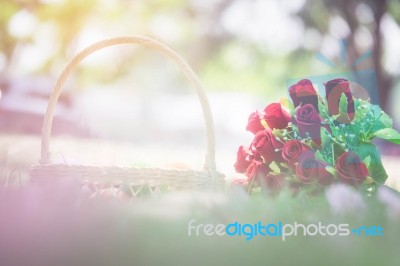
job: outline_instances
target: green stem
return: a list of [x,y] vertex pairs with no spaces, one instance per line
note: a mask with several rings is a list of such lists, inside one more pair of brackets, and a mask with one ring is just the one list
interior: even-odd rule
[[255,177],[253,177],[248,187],[248,189],[247,193],[250,194],[253,187],[253,185]]

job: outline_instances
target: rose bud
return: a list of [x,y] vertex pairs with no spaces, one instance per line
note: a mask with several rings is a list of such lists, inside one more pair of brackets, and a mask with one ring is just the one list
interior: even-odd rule
[[303,138],[310,136],[316,145],[321,146],[321,135],[320,131],[322,118],[320,116],[318,112],[312,104],[306,104],[297,109],[295,116],[295,120],[298,127],[300,136]]
[[248,119],[248,123],[246,129],[246,130],[251,132],[254,134],[255,134],[260,131],[265,129],[263,125],[262,126],[261,121],[263,118],[263,114],[258,112],[254,112],[252,113],[251,113]]
[[261,162],[257,161],[254,160],[249,166],[247,169],[246,174],[247,177],[251,180],[252,180],[255,178],[257,180],[261,178],[266,175],[269,171],[268,166]]
[[299,179],[304,183],[309,184],[315,181],[324,186],[328,185],[332,183],[334,179],[334,177],[331,173],[326,170],[327,164],[315,158],[314,154],[310,151],[305,151],[299,158],[299,162],[296,168],[296,174]]
[[277,140],[270,129],[266,129],[262,131],[259,131],[256,135],[250,147],[251,151],[255,154],[259,154],[264,159],[265,163],[269,164],[274,161],[277,162],[282,162],[283,160],[280,149],[283,147],[283,143]]
[[234,165],[236,172],[241,173],[245,173],[247,169],[251,162],[251,161],[249,158],[249,149],[243,146],[240,146],[237,153],[237,159],[235,165]]
[[290,140],[284,144],[282,152],[282,157],[287,161],[288,165],[292,167],[293,168],[298,161],[299,156],[304,152],[309,150],[309,148],[299,140]]
[[[340,78],[329,81],[325,84],[326,96],[328,102],[328,106],[329,114],[332,116],[340,114],[340,116],[336,119],[338,122],[347,124],[351,122],[354,118],[355,113],[353,96],[350,90],[349,82],[345,79]],[[346,114],[340,113],[339,102],[340,102],[340,98],[343,92],[347,99],[347,107]]]
[[291,120],[290,114],[287,111],[283,110],[281,104],[277,103],[273,103],[269,105],[264,109],[265,114],[265,118],[264,118],[266,122],[271,129],[282,129],[286,128],[288,124]]
[[337,159],[336,166],[337,174],[339,179],[343,182],[350,185],[358,185],[362,183],[366,179],[369,174],[369,172],[365,164],[363,163],[358,155],[352,152],[345,152]]
[[314,109],[318,110],[318,97],[316,92],[311,81],[307,79],[302,79],[304,80],[301,80],[297,83],[289,87],[289,93],[295,107],[297,107],[301,105],[311,104],[316,108]]

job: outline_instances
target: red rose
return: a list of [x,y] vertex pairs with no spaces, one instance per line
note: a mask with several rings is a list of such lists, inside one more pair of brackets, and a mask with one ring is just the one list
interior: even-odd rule
[[280,149],[283,147],[283,143],[277,140],[270,129],[266,129],[258,132],[255,137],[250,147],[253,154],[257,154],[263,157],[265,163],[269,164],[273,161],[278,162],[282,162],[283,160]]
[[287,161],[289,165],[293,167],[296,162],[297,164],[299,156],[304,152],[309,150],[309,148],[299,140],[291,140],[287,142],[284,145],[282,152],[282,157]]
[[343,182],[350,185],[357,185],[362,183],[366,178],[370,174],[365,164],[363,163],[358,155],[352,152],[345,152],[337,159],[336,168],[339,179]]
[[302,79],[304,80],[301,80],[297,83],[289,87],[289,93],[295,107],[297,107],[301,105],[311,104],[316,108],[314,109],[318,110],[318,97],[316,92],[311,81],[306,79]]
[[271,129],[282,129],[286,128],[288,124],[291,120],[290,114],[286,111],[282,109],[282,106],[278,103],[273,103],[269,105],[264,109],[265,114],[264,118],[266,122]]
[[275,192],[277,192],[283,189],[285,185],[285,175],[283,174],[274,175],[270,174],[266,174],[263,178],[262,181],[262,186],[263,186],[269,190]]
[[254,160],[249,166],[247,169],[246,173],[247,177],[251,180],[255,178],[257,179],[261,178],[266,175],[269,171],[268,166],[261,162],[257,161]]
[[251,113],[248,119],[248,123],[246,129],[246,130],[251,132],[254,134],[255,134],[260,131],[265,129],[263,125],[261,124],[262,114],[258,112]]
[[312,104],[306,104],[297,109],[295,116],[296,123],[298,126],[300,137],[304,138],[308,136],[319,146],[321,143],[320,130],[322,118],[320,116],[318,112]]
[[[349,82],[345,79],[340,78],[329,81],[325,84],[326,96],[328,103],[328,109],[331,116],[340,114],[336,120],[339,122],[347,124],[351,122],[354,118],[355,109],[354,108],[354,102],[352,94],[350,90]],[[344,93],[347,99],[347,114],[341,114],[340,113],[339,107],[340,97]]]
[[316,159],[314,155],[311,151],[305,151],[299,158],[299,162],[296,168],[296,175],[302,182],[307,184],[312,183],[315,181],[322,185],[328,185],[332,183],[334,178],[333,175],[326,170],[327,164],[323,162]]
[[240,146],[237,153],[237,159],[235,165],[234,165],[236,172],[240,173],[244,173],[250,164],[251,162],[249,158],[249,149],[243,146]]

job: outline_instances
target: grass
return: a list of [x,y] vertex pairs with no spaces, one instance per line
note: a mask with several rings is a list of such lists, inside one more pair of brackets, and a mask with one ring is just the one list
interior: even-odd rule
[[[93,198],[81,190],[78,184],[71,181],[58,181],[45,184],[24,183],[24,174],[34,156],[17,157],[25,151],[20,148],[20,153],[10,150],[1,157],[3,167],[0,174],[2,185],[0,191],[0,260],[2,265],[368,265],[400,265],[400,255],[398,248],[400,244],[400,206],[398,193],[389,190],[366,197],[353,192],[335,194],[333,198],[340,200],[341,208],[333,207],[335,203],[324,194],[312,197],[301,195],[294,198],[285,192],[276,197],[262,195],[249,197],[241,190],[232,189],[229,193],[179,192],[161,194],[156,197],[144,197],[128,203],[102,197]],[[257,236],[248,241],[242,236],[188,236],[188,223],[194,219],[196,224],[228,224],[237,221],[243,223],[276,223],[280,221],[292,224],[296,222],[307,224],[321,222],[325,224],[348,223],[351,227],[381,225],[384,229],[384,236],[305,236],[289,237],[284,241],[279,237]],[[22,181],[23,185],[17,187],[9,185]]]
[[[400,214],[394,217],[388,215],[390,210],[377,196],[363,197],[364,207],[357,206],[350,196],[348,205],[355,205],[351,208],[344,208],[343,212],[333,212],[329,202],[324,195],[310,198],[304,195],[294,198],[283,192],[277,197],[249,197],[241,190],[233,190],[229,193],[183,192],[166,193],[155,197],[141,198],[129,203],[102,198],[91,199],[82,193],[74,183],[64,181],[39,186],[31,185],[18,189],[2,190],[0,194],[0,211],[2,219],[0,223],[0,255],[5,265],[52,265],[56,262],[67,265],[399,265],[400,255],[398,251],[400,232],[399,226]],[[195,219],[195,224],[228,224],[237,221],[243,223],[276,223],[280,221],[293,224],[295,222],[307,224],[321,222],[325,224],[347,223],[352,227],[363,225],[368,226],[383,226],[385,236],[306,236],[288,237],[284,242],[280,237],[256,236],[251,240],[246,240],[244,236],[188,236],[188,222]]]

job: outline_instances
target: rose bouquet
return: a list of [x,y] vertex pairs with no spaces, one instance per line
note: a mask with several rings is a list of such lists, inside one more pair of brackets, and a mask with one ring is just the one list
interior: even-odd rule
[[295,191],[302,189],[318,191],[334,183],[340,182],[373,191],[377,184],[383,184],[387,178],[377,147],[371,142],[377,137],[400,145],[400,133],[392,128],[393,124],[391,117],[381,110],[379,106],[372,104],[367,100],[357,99],[353,97],[349,82],[345,79],[335,79],[325,83],[325,96],[319,95],[310,80],[302,80],[288,88],[291,100],[283,99],[278,103],[269,104],[262,112],[258,111],[251,114],[246,129],[254,134],[254,139],[248,147],[240,146],[237,155],[237,160],[234,166],[237,172],[245,174],[246,180],[238,179],[234,182],[247,185],[250,191],[255,188],[265,188],[271,191],[278,191],[286,186]]

